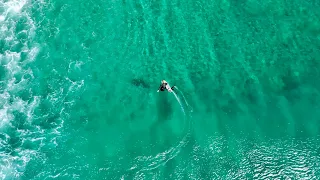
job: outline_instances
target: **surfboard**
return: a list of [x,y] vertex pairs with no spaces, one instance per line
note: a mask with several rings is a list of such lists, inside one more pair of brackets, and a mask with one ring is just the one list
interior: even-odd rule
[[[167,83],[166,88],[168,91],[169,92],[173,92],[173,91],[170,86],[169,83],[168,83],[165,81]],[[159,89],[156,91],[159,92]]]
[[[168,92],[172,92],[174,91],[170,88],[171,87],[167,85],[166,88],[168,91]],[[159,90],[156,91],[159,92]]]
[[170,92],[172,92],[173,91],[167,82],[166,89]]

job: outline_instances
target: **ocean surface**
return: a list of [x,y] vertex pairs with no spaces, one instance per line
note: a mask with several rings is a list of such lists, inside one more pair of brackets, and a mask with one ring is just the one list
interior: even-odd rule
[[[188,0],[184,1],[174,0],[112,0],[108,1],[94,0],[0,0],[0,180],[20,180],[81,179],[85,180],[146,179],[164,180],[207,179],[320,179],[320,0],[292,0],[288,1],[270,0],[261,1],[255,0]],[[174,93],[156,92],[162,79],[177,87]]]

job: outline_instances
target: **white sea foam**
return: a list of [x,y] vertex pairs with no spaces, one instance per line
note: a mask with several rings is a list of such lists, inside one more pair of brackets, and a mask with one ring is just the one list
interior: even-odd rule
[[[28,12],[31,6],[31,1],[27,0],[9,0],[7,1],[0,1],[0,6],[1,10],[0,17],[0,39],[4,40],[4,51],[0,51],[0,66],[6,71],[1,76],[2,86],[0,92],[0,129],[2,133],[0,133],[0,144],[1,148],[0,155],[0,179],[16,179],[23,174],[27,163],[37,154],[37,150],[23,148],[19,146],[13,148],[10,141],[13,137],[5,133],[16,130],[17,128],[13,126],[15,118],[14,112],[18,112],[26,116],[28,120],[32,120],[33,112],[40,102],[40,97],[35,96],[28,101],[17,96],[17,93],[24,89],[29,82],[33,79],[33,73],[31,69],[28,69],[24,66],[35,59],[39,49],[38,45],[35,44],[30,47],[25,43],[22,44],[22,48],[20,52],[15,52],[11,50],[17,44],[22,43],[18,38],[17,34],[24,33],[28,36],[28,40],[32,41],[35,33],[36,27],[34,22]],[[30,134],[30,130],[20,130],[15,131],[16,137],[20,142],[24,143]],[[19,32],[15,31],[20,19],[26,20],[23,29]],[[27,59],[21,63],[21,54],[22,52],[27,54]],[[27,73],[31,77],[27,81],[24,77]],[[1,149],[8,149],[7,151]]]
[[[31,89],[29,85],[33,83],[37,83],[32,70],[29,66],[35,60],[37,55],[42,47],[34,41],[37,26],[40,22],[35,22],[30,15],[31,13],[31,6],[37,3],[42,4],[37,11],[42,11],[42,6],[46,6],[43,1],[32,2],[29,0],[7,0],[5,1],[0,1],[0,35],[1,45],[5,46],[0,51],[0,73],[4,72],[4,74],[0,74],[0,81],[1,85],[0,90],[0,179],[19,179],[23,173],[28,162],[36,158],[43,158],[45,155],[40,153],[43,148],[53,148],[58,146],[59,141],[58,137],[61,136],[60,131],[64,124],[64,118],[68,118],[67,110],[75,101],[71,99],[66,102],[67,96],[74,96],[72,94],[84,87],[84,80],[75,80],[65,77],[65,81],[59,84],[62,88],[57,88],[52,92],[43,97]],[[37,108],[41,101],[48,101],[55,107],[61,108],[50,111],[43,115],[37,113]],[[75,71],[81,71],[83,62],[77,61],[70,64],[70,68]],[[50,127],[42,124],[49,118]],[[35,176],[44,176],[41,173]],[[59,73],[53,69],[53,72]]]

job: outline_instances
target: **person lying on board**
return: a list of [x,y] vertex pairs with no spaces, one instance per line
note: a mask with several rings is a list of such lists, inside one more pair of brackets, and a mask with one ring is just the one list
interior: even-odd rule
[[161,86],[160,84],[159,88],[157,92],[159,92],[159,90],[162,91],[168,90],[170,92],[174,90],[174,86],[170,87],[166,81],[164,80],[162,80],[161,82]]

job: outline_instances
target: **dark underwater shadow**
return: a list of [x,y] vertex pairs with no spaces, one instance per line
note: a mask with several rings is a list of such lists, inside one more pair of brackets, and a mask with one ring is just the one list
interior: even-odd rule
[[148,83],[144,80],[140,78],[135,78],[131,80],[131,84],[133,84],[135,86],[144,88],[149,89],[150,89],[150,87],[149,83]]
[[[157,106],[157,110],[155,115],[157,120],[151,125],[149,130],[150,136],[155,138],[156,141],[158,141],[157,138],[160,135],[170,136],[171,132],[171,130],[167,129],[168,127],[164,124],[168,121],[169,121],[171,116],[173,112],[172,106],[168,98],[168,94],[165,92],[159,92],[159,97],[157,97],[157,102],[156,100]],[[165,147],[159,147],[161,152],[162,151],[166,149],[160,149]],[[159,151],[159,149],[154,152],[155,153]],[[165,130],[165,132],[167,133],[163,134]],[[169,143],[167,142],[167,145],[171,143]],[[167,148],[169,146],[164,146]]]
[[159,123],[164,122],[168,120],[172,114],[173,111],[171,102],[170,102],[168,98],[168,94],[169,93],[165,92],[167,94],[162,94],[163,92],[158,92],[161,93],[161,94],[160,94],[157,100],[157,109],[158,121]]

